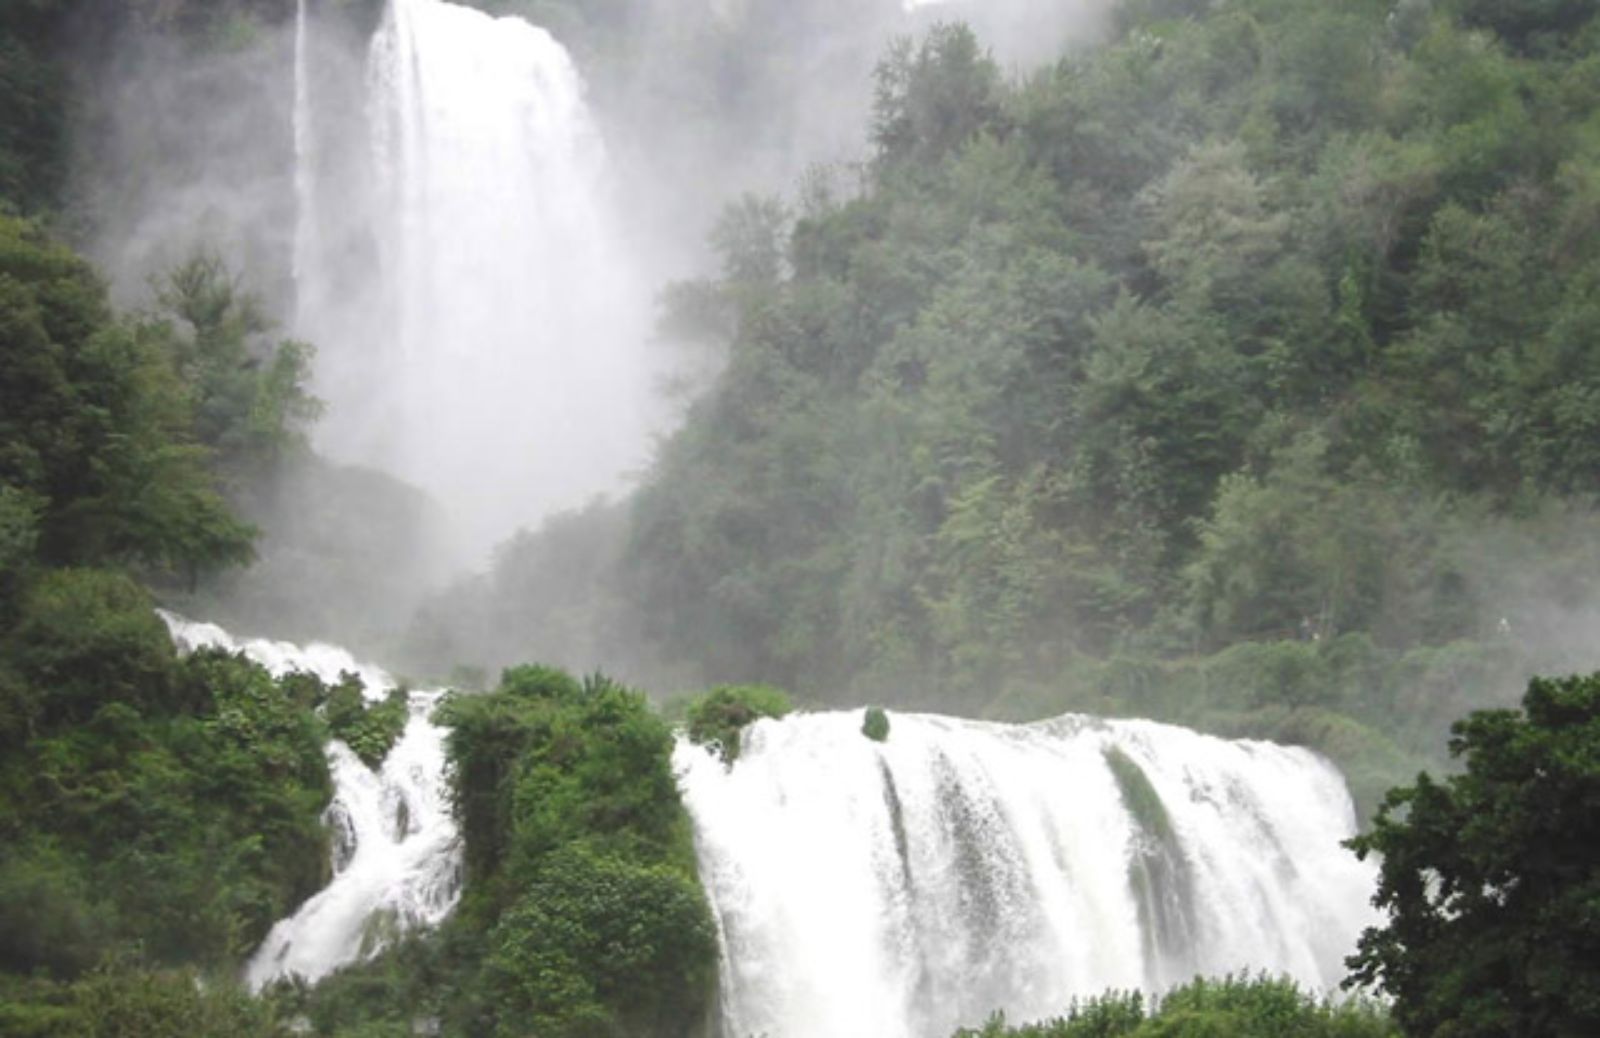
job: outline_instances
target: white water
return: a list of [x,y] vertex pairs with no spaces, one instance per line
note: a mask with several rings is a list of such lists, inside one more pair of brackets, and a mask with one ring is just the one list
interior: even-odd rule
[[294,94],[293,135],[295,158],[296,225],[292,271],[297,297],[305,297],[317,279],[312,266],[318,251],[316,242],[317,222],[315,186],[314,128],[312,124],[309,54],[309,30],[307,0],[298,0],[294,41]]
[[[1336,986],[1360,928],[1370,920],[1374,872],[1338,845],[1355,828],[1351,801],[1335,768],[1307,750],[1215,739],[1163,725],[1069,717],[1032,726],[1004,726],[927,716],[893,715],[889,740],[880,746],[860,735],[861,713],[808,715],[761,722],[745,733],[743,755],[731,771],[700,748],[681,743],[676,757],[696,831],[700,867],[719,925],[723,951],[724,1034],[740,1036],[943,1036],[1003,1008],[1014,1023],[1062,1012],[1071,1000],[1113,988],[1158,990],[1195,975],[1257,969],[1285,973],[1319,990]],[[1130,814],[1105,754],[1113,746],[1141,769],[1163,804],[1172,834],[1166,839]]]
[[[1313,989],[1333,989],[1360,928],[1376,920],[1368,903],[1376,874],[1338,845],[1354,831],[1354,813],[1342,777],[1312,752],[1256,742],[1230,742],[1154,723],[1069,717],[1023,727],[895,713],[886,744],[865,739],[858,712],[805,715],[757,723],[745,732],[743,755],[733,767],[681,740],[674,756],[721,942],[723,1033],[781,1038],[944,1036],[1003,1008],[1014,1023],[1059,1013],[1074,999],[1116,988],[1158,991],[1194,976],[1263,970],[1291,976]],[[460,841],[447,807],[443,732],[427,720],[439,693],[414,693],[408,729],[376,774],[337,741],[328,750],[337,792],[326,818],[335,835],[331,885],[276,925],[247,968],[252,987],[292,973],[313,980],[375,951],[402,928],[437,924],[454,907],[461,881]],[[220,628],[163,614],[180,650],[214,646],[244,653],[277,675],[300,669],[335,682],[345,670],[359,674],[373,699],[395,686],[390,676],[331,646],[235,639]],[[1161,806],[1137,806],[1135,768]],[[1107,751],[1125,759],[1120,783]]]
[[[329,405],[318,446],[339,460],[382,468],[432,493],[458,521],[458,547],[474,562],[516,528],[615,488],[646,460],[656,377],[647,345],[651,296],[634,272],[614,211],[605,151],[587,107],[583,81],[563,46],[542,28],[438,0],[391,0],[368,54],[366,127],[370,167],[350,196],[320,200],[318,178],[306,177],[301,209],[343,229],[318,245],[312,223],[302,222],[302,265],[317,276],[301,293],[301,332],[320,344],[315,387]],[[302,165],[313,162],[308,135]]]
[[[336,793],[324,817],[333,834],[332,882],[289,917],[277,923],[246,968],[246,981],[257,989],[279,977],[298,975],[314,982],[339,967],[374,953],[396,934],[408,928],[438,924],[454,907],[462,881],[460,843],[446,797],[444,732],[428,720],[440,692],[414,692],[410,700],[411,715],[405,730],[376,773],[338,740],[327,749]],[[162,613],[177,646],[185,652],[209,646],[242,653],[277,676],[298,670],[313,673],[327,682],[337,682],[346,670],[362,677],[368,699],[380,700],[396,683],[381,669],[358,663],[344,650],[320,644],[305,647],[263,640],[237,640],[221,628]]]

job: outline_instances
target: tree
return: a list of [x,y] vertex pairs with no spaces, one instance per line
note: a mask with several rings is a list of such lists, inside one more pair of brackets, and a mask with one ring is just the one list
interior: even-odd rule
[[882,163],[930,164],[950,156],[982,129],[996,127],[1000,120],[1000,71],[967,24],[956,23],[936,25],[918,47],[904,39],[897,41],[876,71],[872,137]]
[[203,251],[167,273],[156,294],[168,323],[161,327],[174,363],[192,395],[194,433],[199,442],[216,452],[225,464],[275,459],[285,450],[305,447],[305,429],[321,415],[322,403],[308,392],[313,352],[311,345],[287,339],[274,345],[265,339],[273,327],[257,299],[248,293],[219,256]]
[[1360,858],[1381,855],[1380,884],[1373,902],[1391,915],[1387,925],[1367,929],[1353,958],[1351,984],[1376,985],[1394,997],[1394,1014],[1408,1034],[1457,1038],[1476,1036],[1578,1036],[1600,1032],[1600,801],[1600,675],[1531,682],[1521,711],[1479,711],[1454,726],[1450,753],[1465,760],[1465,772],[1441,784],[1422,773],[1413,787],[1390,790],[1371,831],[1348,842]]
[[0,218],[0,387],[0,481],[27,498],[13,498],[12,513],[25,504],[40,559],[53,564],[141,563],[189,573],[249,561],[254,531],[229,513],[206,466],[209,454],[193,435],[197,422],[190,399],[190,389],[159,336],[149,327],[115,318],[103,287],[88,265],[30,223]]

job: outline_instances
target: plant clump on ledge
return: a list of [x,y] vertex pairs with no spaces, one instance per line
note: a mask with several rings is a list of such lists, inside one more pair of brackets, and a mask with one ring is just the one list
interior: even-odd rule
[[792,705],[786,692],[771,686],[761,685],[719,686],[693,701],[686,710],[687,734],[691,742],[706,747],[718,755],[730,766],[737,760],[741,751],[741,733],[746,726],[761,718],[780,718],[792,711]]

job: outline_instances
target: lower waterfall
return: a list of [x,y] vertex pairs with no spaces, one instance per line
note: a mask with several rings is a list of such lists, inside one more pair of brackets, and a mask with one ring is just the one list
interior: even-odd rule
[[1069,717],[1021,727],[897,713],[885,743],[865,739],[860,712],[803,715],[758,723],[744,735],[742,755],[731,769],[700,747],[680,744],[676,758],[695,829],[700,868],[722,940],[723,1033],[730,1036],[945,1036],[1003,1009],[1014,1023],[1061,1013],[1071,1001],[1113,988],[1157,991],[1200,974],[1266,970],[1323,990],[1336,986],[1360,928],[1370,920],[1374,871],[1338,845],[1356,826],[1351,800],[1337,770],[1312,752],[1256,742],[1231,742],[1160,724]]
[[[412,692],[408,724],[378,770],[371,769],[340,741],[330,741],[327,752],[336,793],[324,817],[332,832],[332,881],[273,928],[246,968],[246,981],[256,990],[281,977],[298,976],[313,982],[342,966],[377,952],[403,929],[437,924],[454,908],[461,885],[461,851],[457,828],[450,811],[445,773],[444,732],[428,719],[442,691]],[[326,645],[301,646],[258,639],[237,640],[221,628],[162,613],[177,646],[184,652],[211,647],[242,653],[277,676],[293,671],[311,672],[327,682],[337,682],[344,671],[361,676],[368,699],[379,700],[397,684],[385,671],[356,661],[347,651]]]
[[[1043,1018],[1108,989],[1160,991],[1195,976],[1260,971],[1288,975],[1314,989],[1333,989],[1361,928],[1373,921],[1375,870],[1339,846],[1356,829],[1352,803],[1338,770],[1311,751],[1252,741],[1227,741],[1156,723],[1068,716],[1027,726],[897,713],[882,744],[864,737],[860,711],[760,720],[743,733],[743,752],[734,765],[680,738],[673,759],[694,829],[700,874],[720,932],[722,1035],[776,1038],[942,1038],[1001,1009],[1015,1022]],[[461,841],[449,809],[444,734],[428,717],[442,692],[414,692],[406,732],[376,772],[336,740],[327,749],[337,791],[325,817],[333,836],[332,882],[274,927],[246,970],[252,988],[292,974],[313,981],[377,951],[399,931],[442,922],[460,897]],[[277,675],[298,669],[335,682],[344,670],[359,674],[375,699],[396,685],[386,673],[330,646],[236,639],[218,627],[162,614],[181,651],[212,646],[243,653]]]

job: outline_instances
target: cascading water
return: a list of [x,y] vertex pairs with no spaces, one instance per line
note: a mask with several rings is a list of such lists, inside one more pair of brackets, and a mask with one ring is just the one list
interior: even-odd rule
[[[883,1038],[942,1037],[1001,1008],[1017,1021],[1060,1013],[1073,999],[1112,989],[1160,990],[1193,976],[1265,969],[1322,990],[1336,985],[1360,927],[1372,922],[1373,871],[1338,845],[1354,831],[1354,811],[1342,777],[1312,752],[1257,742],[1230,742],[1166,725],[1071,716],[1022,727],[898,713],[883,744],[862,736],[860,713],[827,713],[758,722],[744,733],[742,754],[734,767],[681,739],[674,756],[721,942],[723,1034],[790,1038],[868,1034]],[[253,987],[290,974],[313,980],[377,950],[399,930],[441,922],[459,897],[462,847],[446,800],[444,733],[428,720],[440,693],[419,692],[404,734],[376,773],[338,741],[328,747],[337,793],[325,816],[334,836],[332,882],[273,929],[247,969]],[[163,614],[180,650],[211,646],[242,652],[275,674],[305,670],[331,682],[353,671],[376,699],[395,686],[389,675],[332,646],[235,639],[218,627]]]
[[[473,562],[518,527],[609,490],[647,457],[656,375],[647,348],[650,296],[635,274],[612,211],[605,151],[585,102],[583,82],[566,51],[545,29],[438,0],[391,0],[369,51],[365,123],[371,136],[370,170],[346,196],[322,200],[309,180],[301,212],[319,211],[332,231],[303,227],[302,261],[319,282],[303,287],[299,320],[304,336],[320,343],[315,388],[330,406],[319,433],[320,447],[339,460],[380,467],[432,493],[458,521],[460,546]],[[337,126],[338,114],[318,113],[318,120]]]
[[[378,771],[371,770],[342,742],[332,741],[327,750],[336,792],[325,817],[333,836],[332,882],[289,917],[277,923],[247,967],[247,982],[257,989],[279,977],[296,975],[315,981],[339,967],[374,953],[403,929],[438,924],[456,904],[461,880],[460,842],[446,796],[444,733],[428,719],[440,692],[414,692],[410,699],[410,719]],[[346,651],[325,645],[300,646],[263,640],[236,640],[220,627],[162,614],[181,651],[212,647],[243,653],[277,676],[299,670],[336,683],[345,671],[361,677],[368,699],[381,699],[396,684],[383,670],[356,662]]]
[[314,128],[312,121],[309,52],[309,27],[308,0],[298,0],[294,41],[294,98],[293,131],[295,165],[296,223],[292,272],[297,296],[303,301],[319,278],[312,266],[317,255],[316,167],[314,149]]
[[724,1034],[743,1036],[943,1036],[1003,1008],[1015,1022],[1061,1012],[1071,1000],[1113,988],[1158,990],[1195,975],[1258,969],[1287,974],[1318,989],[1332,987],[1370,909],[1373,872],[1338,845],[1355,828],[1351,800],[1336,769],[1309,751],[1252,742],[1229,742],[1158,724],[1069,717],[1029,726],[1009,726],[897,714],[885,744],[864,738],[858,713],[806,715],[758,723],[744,735],[742,756],[730,770],[701,748],[680,743],[676,759],[695,829],[701,872],[717,917],[723,950]]

